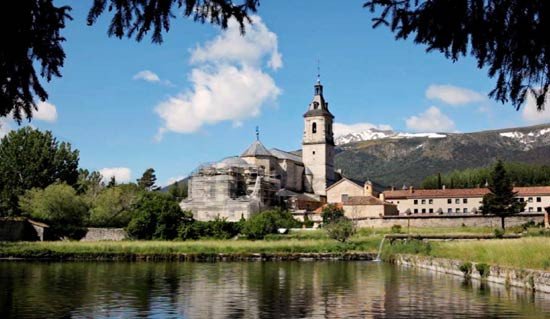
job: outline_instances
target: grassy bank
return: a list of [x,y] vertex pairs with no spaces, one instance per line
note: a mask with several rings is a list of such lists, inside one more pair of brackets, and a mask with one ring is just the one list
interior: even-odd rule
[[526,238],[514,239],[476,240],[443,242],[433,241],[428,243],[419,241],[403,242],[397,242],[392,245],[387,245],[384,247],[383,258],[389,261],[394,254],[418,254],[428,256],[446,258],[495,265],[525,269],[533,269],[550,270],[550,238],[546,237],[524,237]]

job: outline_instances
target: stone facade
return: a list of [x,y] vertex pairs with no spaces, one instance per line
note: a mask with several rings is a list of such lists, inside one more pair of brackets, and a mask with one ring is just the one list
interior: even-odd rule
[[319,81],[315,86],[315,95],[304,117],[304,131],[302,156],[277,149],[268,149],[259,141],[259,137],[239,156],[228,157],[220,162],[201,166],[190,176],[188,198],[179,203],[182,209],[192,211],[195,219],[205,221],[217,218],[223,218],[229,221],[239,221],[242,217],[246,219],[263,209],[278,206],[300,211],[305,207],[317,208],[325,203],[326,188],[334,182],[336,176],[333,165],[334,149],[332,126],[333,117],[328,110],[328,106],[322,94],[322,86]]
[[84,237],[79,240],[82,241],[119,241],[123,240],[128,239],[127,232],[122,228],[88,228],[86,233]]

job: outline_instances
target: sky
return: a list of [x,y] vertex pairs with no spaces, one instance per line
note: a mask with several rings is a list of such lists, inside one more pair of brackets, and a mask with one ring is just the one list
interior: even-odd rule
[[[285,150],[299,150],[303,129],[303,114],[312,98],[318,68],[329,108],[335,116],[335,134],[341,134],[372,128],[409,132],[466,132],[531,125],[550,122],[550,110],[537,114],[532,98],[518,112],[509,104],[500,104],[486,97],[495,84],[486,71],[478,69],[474,60],[467,56],[454,63],[439,53],[429,53],[409,39],[397,41],[386,27],[372,28],[372,14],[361,6],[365,0],[333,1],[293,0],[263,1],[244,37],[240,35],[234,22],[226,30],[180,17],[173,22],[161,45],[152,44],[149,37],[140,42],[130,39],[109,38],[106,33],[110,16],[105,13],[94,26],[87,26],[85,18],[92,1],[54,1],[72,6],[72,17],[62,35],[66,37],[64,48],[67,56],[61,77],[45,84],[50,100],[40,103],[32,121],[23,123],[44,130],[51,130],[59,140],[68,142],[80,152],[80,167],[100,171],[106,179],[114,175],[119,182],[135,181],[149,167],[155,168],[158,184],[164,185],[186,176],[201,164],[240,154],[255,140],[255,128],[259,125],[261,142],[265,145]],[[0,118],[0,137],[19,126],[7,118]]]

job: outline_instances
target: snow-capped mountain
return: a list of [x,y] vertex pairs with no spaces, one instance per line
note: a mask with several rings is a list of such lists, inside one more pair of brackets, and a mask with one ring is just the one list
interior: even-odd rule
[[415,138],[421,137],[428,138],[444,138],[448,135],[440,133],[417,133],[395,132],[391,130],[382,130],[374,128],[372,128],[359,132],[355,132],[337,136],[336,135],[335,142],[336,145],[341,145],[358,142],[371,140],[384,139],[388,138],[392,139]]

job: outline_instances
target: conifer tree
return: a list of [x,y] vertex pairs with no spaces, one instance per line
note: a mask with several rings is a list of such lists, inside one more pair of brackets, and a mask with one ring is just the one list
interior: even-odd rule
[[155,186],[156,180],[155,170],[152,168],[148,168],[143,174],[141,178],[137,179],[137,184],[144,189],[149,190],[147,191],[157,190],[158,188],[159,187]]
[[480,212],[485,215],[489,214],[499,216],[501,219],[501,226],[504,231],[505,228],[505,218],[512,215],[517,214],[524,210],[526,203],[520,202],[516,195],[518,193],[513,191],[513,185],[504,167],[503,163],[499,160],[494,167],[490,177],[489,186],[490,193],[486,194],[483,198],[482,205],[480,208]]

